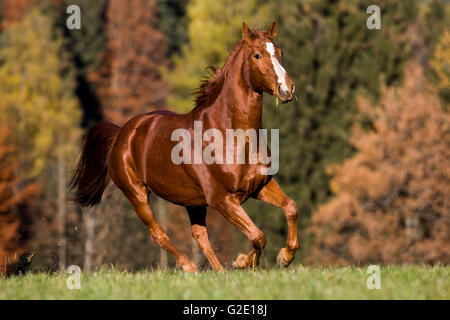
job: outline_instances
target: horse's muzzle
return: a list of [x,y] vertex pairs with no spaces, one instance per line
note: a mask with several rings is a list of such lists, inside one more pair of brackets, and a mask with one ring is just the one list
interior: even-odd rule
[[292,100],[295,90],[295,85],[291,83],[291,87],[289,91],[286,91],[281,88],[281,86],[278,86],[278,89],[279,97],[282,101],[284,103],[290,102]]

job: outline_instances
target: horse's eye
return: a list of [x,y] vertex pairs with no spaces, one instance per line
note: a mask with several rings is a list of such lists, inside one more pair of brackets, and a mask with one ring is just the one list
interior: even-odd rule
[[259,59],[261,59],[262,58],[260,54],[258,53],[254,55],[254,58]]

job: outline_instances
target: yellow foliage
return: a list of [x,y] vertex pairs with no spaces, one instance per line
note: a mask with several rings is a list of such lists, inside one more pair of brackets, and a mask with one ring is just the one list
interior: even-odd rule
[[8,29],[4,32],[0,46],[0,124],[12,125],[16,137],[22,153],[27,155],[27,172],[30,177],[38,175],[44,167],[47,160],[55,156],[58,151],[70,154],[76,146],[76,140],[80,135],[79,126],[81,115],[77,100],[73,95],[73,76],[67,63],[68,59],[63,55],[63,37],[59,34],[55,34],[51,17],[42,13],[38,9],[34,9],[19,23]]
[[438,82],[437,84],[440,90],[450,90],[450,30],[445,30],[438,44],[437,44],[433,59],[431,60],[430,64],[432,68],[436,74],[438,78]]

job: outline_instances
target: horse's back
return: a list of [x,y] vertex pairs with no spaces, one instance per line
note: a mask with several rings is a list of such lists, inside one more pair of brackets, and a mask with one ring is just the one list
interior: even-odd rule
[[[205,205],[203,192],[191,175],[187,173],[183,165],[176,165],[172,160],[171,156],[173,147],[180,141],[172,141],[172,133],[178,129],[188,129],[190,122],[188,116],[165,110],[159,110],[136,116],[129,120],[122,128],[113,147],[110,162],[112,169],[118,173],[124,169],[131,171],[141,183],[146,185],[151,191],[171,202],[188,205]],[[119,185],[121,179],[127,179],[126,175],[117,178],[114,172],[112,176],[115,183]]]
[[171,141],[172,131],[187,126],[187,122],[184,115],[167,110],[158,110],[147,113],[138,115],[130,119],[122,126],[114,144],[112,152],[121,152],[128,151],[133,154],[135,158],[140,157],[139,153],[150,151],[146,149],[151,146],[151,144],[158,142],[163,148],[168,145],[166,141]]

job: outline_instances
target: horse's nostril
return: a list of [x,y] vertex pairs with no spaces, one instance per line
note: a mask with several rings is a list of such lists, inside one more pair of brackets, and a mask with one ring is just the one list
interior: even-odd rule
[[285,96],[285,92],[282,90],[281,86],[278,86],[278,92],[284,97]]

